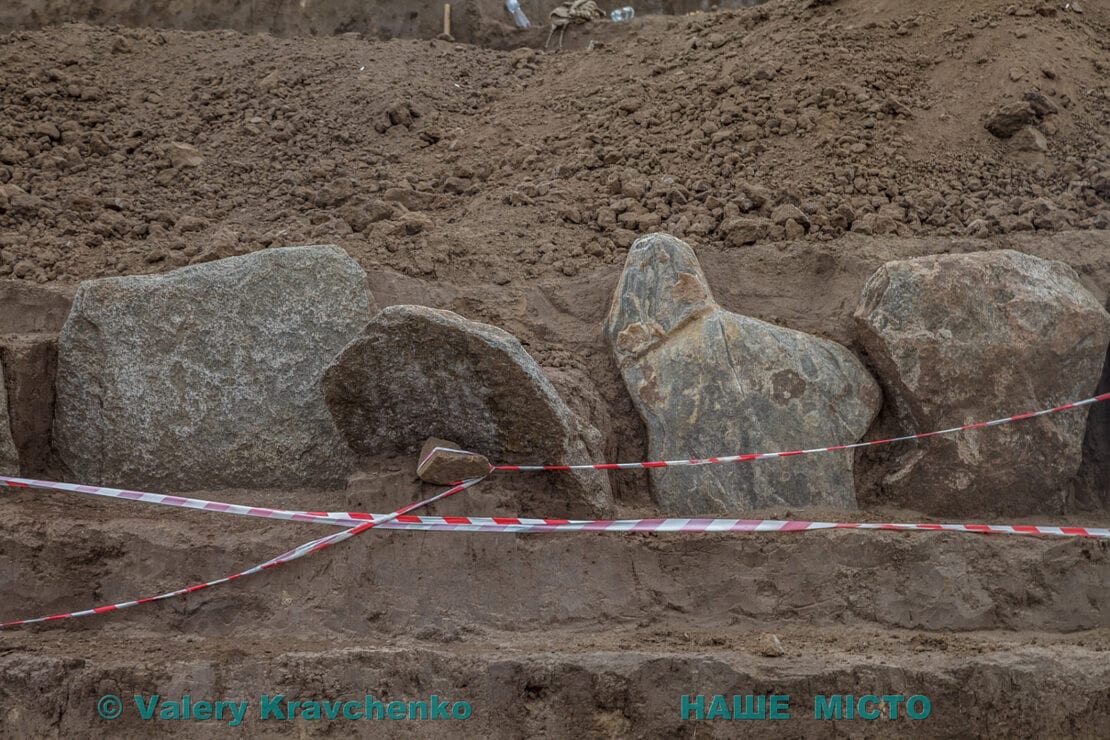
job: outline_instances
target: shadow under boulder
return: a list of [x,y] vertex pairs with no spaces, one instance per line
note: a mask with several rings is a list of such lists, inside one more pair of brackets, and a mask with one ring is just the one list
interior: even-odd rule
[[20,280],[0,280],[0,415],[0,470],[12,475],[43,476],[50,461],[58,335],[69,313],[73,298],[72,290],[65,287],[33,285]]
[[[1110,508],[1110,401],[1105,401],[1092,406],[1087,416],[1087,426],[1083,446],[1083,458],[1077,481],[1075,500],[1076,506],[1081,509]],[[1110,347],[1108,347],[1101,378],[1095,393],[1101,395],[1110,393]]]

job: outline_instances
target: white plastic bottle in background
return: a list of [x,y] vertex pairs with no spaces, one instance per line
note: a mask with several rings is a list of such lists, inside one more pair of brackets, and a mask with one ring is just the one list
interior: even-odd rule
[[519,0],[506,0],[505,6],[514,19],[515,23],[518,28],[526,28],[530,27],[530,21],[524,13],[520,6]]
[[610,17],[613,22],[622,22],[630,20],[634,17],[635,12],[633,7],[627,7],[627,6],[611,11]]

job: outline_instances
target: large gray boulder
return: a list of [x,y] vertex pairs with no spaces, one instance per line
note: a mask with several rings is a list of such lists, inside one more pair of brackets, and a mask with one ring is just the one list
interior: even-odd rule
[[[1110,336],[1110,317],[1069,266],[1008,250],[972,254],[940,255],[887,263],[868,280],[855,315],[861,340],[885,390],[890,412],[903,433],[924,432],[1048,408],[1094,395]],[[883,486],[885,496],[914,509],[944,515],[1027,514],[1059,511],[1080,462],[1086,413],[1075,411],[890,448]]]
[[[849,350],[833,342],[723,310],[714,300],[691,247],[667,234],[651,234],[638,239],[630,250],[605,328],[632,399],[648,430],[650,459],[679,459],[806,448],[858,441],[866,431],[881,405],[879,387]],[[762,507],[823,505],[855,507],[851,453],[837,452],[748,463],[652,469],[653,496],[666,515],[737,514]]]
[[82,283],[59,341],[55,447],[74,478],[84,482],[185,490],[213,487],[330,487],[344,484],[353,457],[328,414],[318,383],[324,368],[367,322],[373,306],[362,269],[343,251],[330,245],[269,250],[184,268],[162,275],[102,279]]
[[[449,438],[465,448],[500,463],[586,463],[595,459],[602,445],[598,431],[571,412],[534,360],[515,337],[496,327],[472,321],[451,312],[412,305],[393,305],[381,311],[323,374],[324,395],[339,429],[355,452],[365,456],[387,452],[415,453],[427,437]],[[611,508],[610,490],[604,472],[542,474],[537,480],[515,482],[523,511],[558,516],[584,516],[603,513]]]

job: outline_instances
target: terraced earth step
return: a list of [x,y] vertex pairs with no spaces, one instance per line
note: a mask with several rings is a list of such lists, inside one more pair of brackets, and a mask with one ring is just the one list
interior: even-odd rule
[[[147,606],[95,620],[216,635],[248,634],[257,626],[318,634],[391,633],[463,624],[493,629],[600,624],[668,625],[677,621],[725,627],[782,624],[871,626],[932,630],[1037,630],[1062,633],[1110,627],[1110,542],[1062,538],[843,530],[803,533],[661,535],[600,533],[520,535],[370,531],[349,542],[272,571],[159,606]],[[6,566],[0,574],[0,621],[68,611],[154,594],[239,571],[334,528],[245,518],[21,490],[4,496],[0,548]],[[498,490],[496,486],[434,513],[491,512]],[[268,505],[297,507],[296,497],[245,493],[227,498]],[[338,494],[318,495],[320,509],[369,508]],[[877,516],[873,513],[827,511],[825,516]]]
[[[166,701],[247,701],[243,727],[256,737],[285,735],[383,737],[736,737],[842,736],[846,737],[1099,736],[1110,719],[1110,634],[1104,631],[1067,639],[1002,633],[953,636],[842,629],[786,631],[781,636],[787,654],[773,658],[759,656],[757,634],[745,634],[737,647],[683,644],[702,633],[631,631],[616,635],[578,631],[471,634],[447,643],[377,636],[324,641],[310,634],[260,634],[253,638],[212,638],[135,629],[68,633],[47,629],[7,634],[0,652],[0,727],[4,736],[63,736],[98,728],[118,737],[168,736],[225,737],[229,720],[142,720],[133,696],[159,696]],[[262,720],[263,696],[283,695],[287,701],[365,702],[366,694],[387,704],[420,701],[466,702],[470,712],[467,720],[289,719],[289,706],[271,699],[268,719]],[[927,696],[930,715],[918,720],[887,715],[874,720],[815,718],[814,699],[838,695],[866,696]],[[787,696],[789,720],[707,719],[716,694],[731,708],[733,696]],[[96,717],[97,700],[108,693],[122,698],[122,716],[110,723]],[[704,696],[705,713],[699,721],[697,695]]]

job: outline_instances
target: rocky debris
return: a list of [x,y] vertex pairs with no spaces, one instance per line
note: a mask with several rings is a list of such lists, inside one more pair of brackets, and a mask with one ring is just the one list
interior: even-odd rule
[[[465,449],[505,463],[586,463],[599,456],[601,438],[597,430],[573,414],[517,339],[499,328],[466,319],[452,312],[400,304],[383,309],[328,367],[323,378],[324,397],[339,429],[356,454],[367,455],[389,452],[413,452],[429,435],[454,439]],[[567,473],[544,479],[540,486],[555,486],[558,496],[549,489],[525,502],[531,511],[560,515],[600,513],[612,508],[607,478],[597,473]]]
[[14,476],[19,475],[20,469],[18,453],[13,438],[7,398],[8,396],[6,380],[2,362],[0,365],[0,474]]
[[479,454],[463,450],[454,442],[433,437],[427,440],[420,451],[416,473],[422,481],[439,485],[448,485],[462,480],[487,476],[490,471],[490,464],[487,458]]
[[[638,239],[629,253],[610,311],[606,331],[632,400],[648,430],[650,459],[683,459],[715,455],[790,450],[857,441],[865,433],[880,407],[878,386],[850,351],[832,342],[724,310],[714,301],[692,248],[667,234],[651,234]],[[653,495],[663,512],[669,515],[737,514],[763,507],[825,505],[850,508],[856,506],[850,455],[828,454],[757,464],[662,468],[651,470]]]
[[779,637],[772,633],[764,633],[760,636],[758,646],[759,654],[765,657],[781,657],[787,653]]
[[395,202],[400,204],[410,211],[417,211],[430,210],[445,207],[450,200],[441,194],[422,192],[405,188],[389,188],[383,195],[384,200],[388,202]]
[[736,217],[724,223],[720,229],[724,236],[725,244],[730,247],[739,247],[756,243],[768,235],[772,224],[768,219],[756,218]]
[[274,249],[184,268],[163,275],[100,279],[81,284],[59,342],[55,446],[63,463],[81,481],[186,490],[209,487],[324,487],[344,484],[352,458],[329,415],[318,384],[325,365],[362,329],[373,307],[363,270],[338,247],[325,246]]
[[204,158],[200,151],[195,147],[191,145],[178,142],[173,142],[166,147],[165,154],[167,160],[172,168],[191,168],[198,167],[204,162]]
[[1008,104],[1001,106],[990,113],[984,127],[994,136],[1005,139],[1011,137],[1024,127],[1031,125],[1037,120],[1036,112],[1030,103],[1022,101]]
[[[862,342],[885,390],[888,412],[902,433],[924,432],[1048,408],[1093,395],[1110,338],[1110,315],[1078,281],[1075,271],[1063,263],[1043,260],[1019,252],[1002,250],[970,254],[932,256],[887,263],[868,280],[855,315]],[[1080,463],[1085,413],[1063,413],[1042,418],[928,441],[894,450],[881,485],[885,497],[916,510],[947,516],[994,513],[1014,515],[1060,512],[1066,491]]]
[[[604,63],[561,70],[551,54],[435,44],[372,43],[354,46],[344,38],[235,39],[219,33],[163,32],[169,47],[135,39],[126,55],[108,53],[121,39],[114,31],[77,24],[11,38],[9,64],[0,65],[0,183],[19,189],[0,197],[0,234],[18,234],[20,242],[1,247],[0,274],[36,283],[160,270],[272,246],[324,241],[338,243],[361,259],[413,276],[433,274],[459,282],[509,271],[513,279],[582,274],[603,264],[619,266],[636,234],[662,230],[715,248],[784,240],[827,241],[850,230],[873,235],[1004,233],[1028,228],[1028,219],[991,216],[1016,198],[1043,197],[1074,216],[1062,221],[1090,229],[1110,225],[1101,174],[1109,169],[1102,98],[1080,91],[1101,90],[1101,62],[1049,70],[1028,49],[1061,47],[1057,58],[1101,59],[1087,14],[1065,24],[1033,23],[992,9],[949,6],[937,11],[938,34],[920,34],[918,12],[903,9],[887,21],[872,20],[863,7],[837,8],[837,18],[804,12],[788,3],[742,11],[637,20],[632,34],[598,23],[599,33],[616,33],[598,54],[628,60],[629,84],[615,88]],[[995,33],[1027,32],[1028,43],[997,49],[983,73],[950,78],[943,60],[967,65],[987,26]],[[996,102],[1020,107],[1017,145],[976,135]],[[527,229],[493,227],[518,219],[540,224],[556,213],[549,254],[538,255]],[[164,149],[173,142],[199,149],[202,167],[173,166]],[[450,236],[460,254],[441,254],[437,223],[458,224]],[[205,217],[181,230],[154,216],[158,212]],[[1042,144],[1025,126],[1034,126],[1052,146],[1029,156],[1018,148]],[[797,207],[809,221],[771,218],[783,206]],[[958,116],[945,112],[949,93],[970,102]],[[225,228],[237,232],[234,250],[223,249]],[[360,203],[374,200],[387,208],[360,212]],[[406,211],[438,212],[433,224]],[[103,49],[78,61],[72,49]],[[174,67],[171,49],[191,59]],[[228,66],[243,70],[242,80],[225,75]],[[915,147],[933,137],[946,145]],[[337,79],[335,64],[352,72]],[[126,99],[127,116],[113,107]]]
[[1030,126],[1025,126],[1018,130],[1018,132],[1012,136],[1011,141],[1013,147],[1019,151],[1042,153],[1048,150],[1048,142],[1044,134],[1035,128]]

